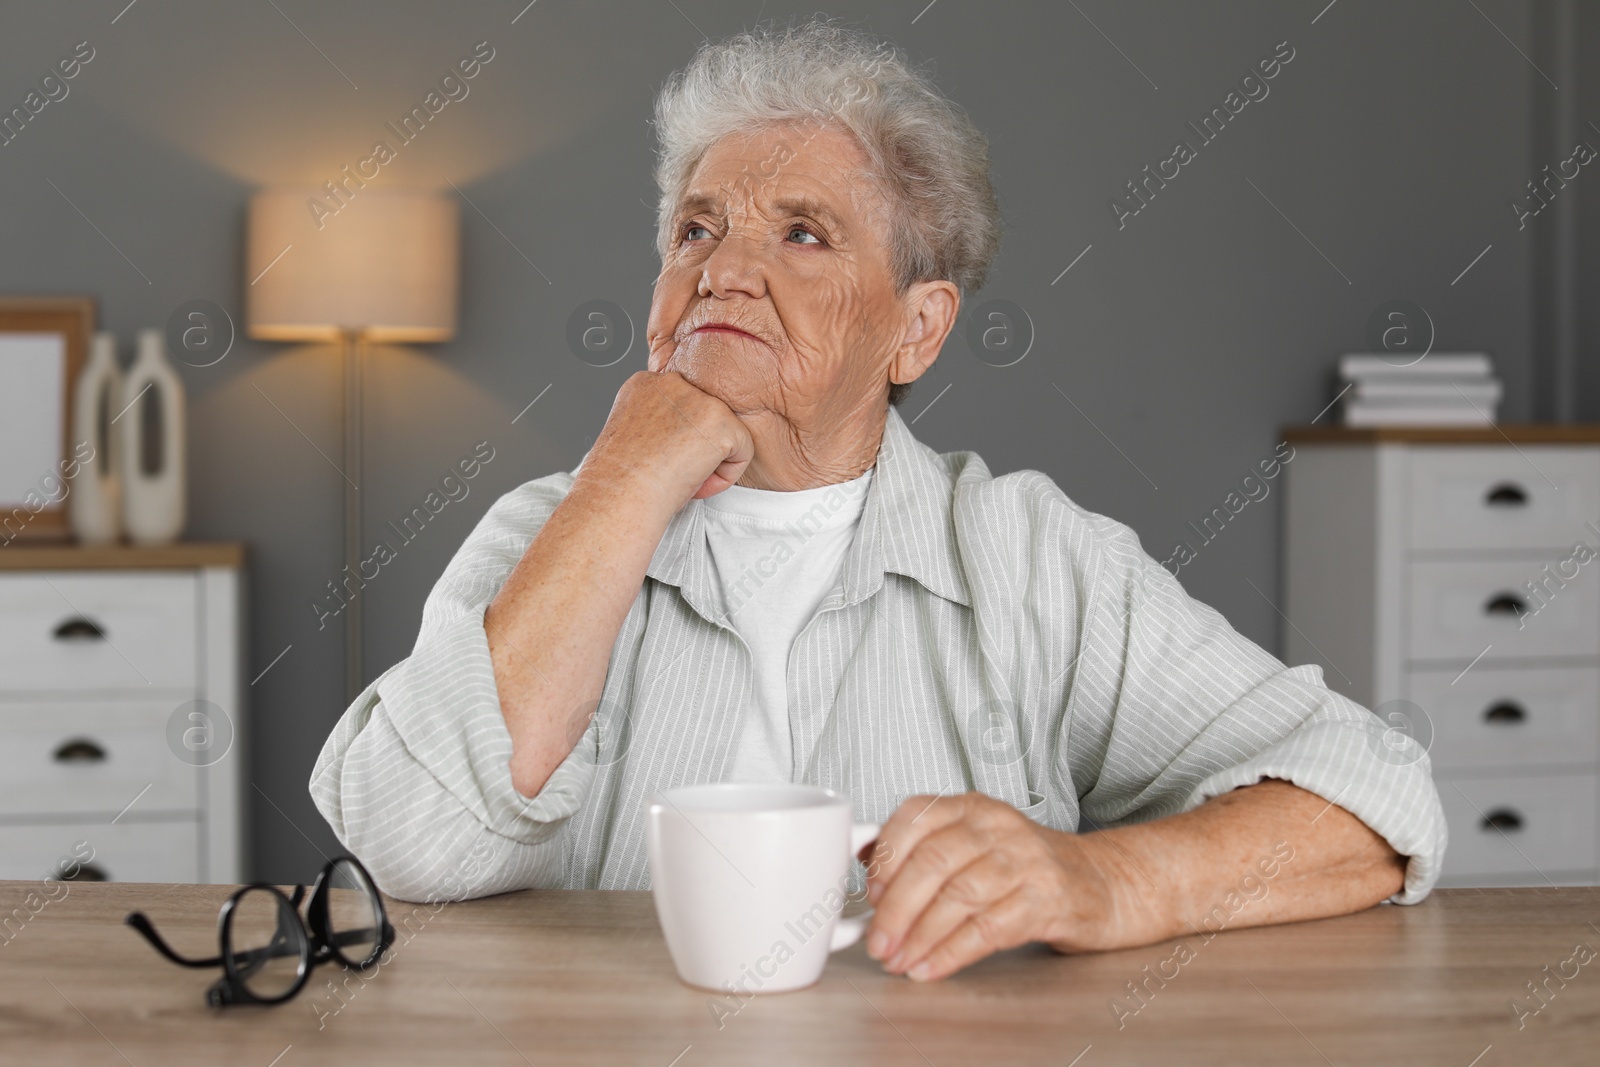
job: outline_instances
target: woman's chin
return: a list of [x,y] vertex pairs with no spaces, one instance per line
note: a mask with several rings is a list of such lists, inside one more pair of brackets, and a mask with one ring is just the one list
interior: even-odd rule
[[669,360],[664,369],[678,372],[689,383],[704,392],[720,400],[737,414],[742,415],[765,409],[760,393],[749,388],[747,383],[739,380],[741,376],[729,374],[714,366],[707,366],[705,361],[691,360],[680,362]]

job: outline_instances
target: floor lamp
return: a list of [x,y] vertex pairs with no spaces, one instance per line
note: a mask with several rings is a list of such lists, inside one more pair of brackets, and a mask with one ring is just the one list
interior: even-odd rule
[[[423,343],[447,341],[455,332],[458,296],[459,214],[454,199],[436,193],[374,190],[349,181],[342,187],[264,191],[252,197],[248,213],[245,274],[248,334],[253,338],[281,342],[338,342],[342,354],[343,382],[344,573],[337,584],[343,593],[357,582],[362,558],[362,390],[368,342]],[[345,702],[351,703],[363,689],[361,595],[351,592],[345,608]]]

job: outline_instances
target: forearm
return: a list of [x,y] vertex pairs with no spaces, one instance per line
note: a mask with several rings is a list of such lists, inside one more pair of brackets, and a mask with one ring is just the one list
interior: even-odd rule
[[484,621],[500,703],[512,741],[512,785],[525,796],[536,795],[582,734],[602,692],[610,654],[623,622],[642,585],[650,560],[671,515],[624,479],[593,472],[580,474],[566,498],[552,513],[486,611]]
[[486,611],[484,621],[499,698],[513,745],[510,767],[513,786],[525,796],[535,796],[578,741],[597,707],[612,649],[669,521],[693,495],[705,496],[736,481],[754,455],[753,439],[725,402],[697,388],[675,371],[640,371],[629,377],[618,394],[604,427],[584,460],[566,497],[551,513]]
[[1152,822],[1084,835],[1083,842],[1099,851],[1101,862],[1111,871],[1119,940],[1128,945],[1148,943],[1194,932],[1279,923],[1350,913],[1374,905],[1401,890],[1406,862],[1385,840],[1349,812],[1287,782],[1271,779],[1221,795],[1189,812]]

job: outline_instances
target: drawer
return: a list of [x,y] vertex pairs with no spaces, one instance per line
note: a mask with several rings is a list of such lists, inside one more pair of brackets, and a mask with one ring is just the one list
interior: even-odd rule
[[1528,590],[1528,583],[1544,579],[1544,567],[1557,561],[1536,556],[1477,562],[1412,561],[1409,565],[1409,659],[1449,659],[1469,661],[1492,645],[1489,658],[1528,656],[1600,656],[1600,559],[1576,568],[1576,576],[1560,586],[1553,577],[1540,587],[1541,600]]
[[167,741],[168,722],[180,702],[170,702],[0,703],[0,815],[104,812],[106,822],[139,797],[129,816],[161,810],[195,809],[198,805],[198,767],[175,756]]
[[1499,669],[1479,664],[1457,681],[1458,671],[1412,671],[1406,678],[1407,697],[1426,713],[1431,723],[1430,759],[1436,771],[1466,768],[1512,769],[1537,765],[1586,764],[1600,763],[1600,668],[1533,668]]
[[1442,872],[1448,876],[1504,875],[1521,877],[1541,871],[1557,872],[1593,868],[1597,863],[1597,777],[1592,773],[1521,777],[1443,778],[1437,784],[1450,835]]
[[105,821],[77,823],[0,825],[0,879],[37,880],[53,873],[60,878],[60,864],[75,857],[108,880],[143,882],[198,882],[199,872],[200,825],[199,821],[139,822],[129,816],[112,825]]
[[0,692],[170,688],[192,688],[196,685],[198,591],[196,575],[191,572],[33,572],[0,574]]
[[[1569,447],[1486,447],[1420,446],[1409,449],[1409,542],[1412,549],[1570,549],[1590,521],[1600,524],[1600,449]],[[1595,535],[1592,531],[1585,539],[1594,544]]]

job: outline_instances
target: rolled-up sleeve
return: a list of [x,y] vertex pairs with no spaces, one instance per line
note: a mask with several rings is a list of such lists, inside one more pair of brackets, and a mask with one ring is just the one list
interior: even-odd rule
[[571,486],[571,474],[563,473],[526,484],[498,499],[469,536],[426,599],[419,635],[412,653],[378,677],[342,715],[320,753],[309,782],[312,798],[343,844],[367,866],[384,892],[405,900],[461,899],[524,888],[561,886],[564,881],[565,845],[562,828],[586,801],[594,778],[594,738],[587,733],[535,797],[523,797],[512,784],[509,767],[512,745],[500,705],[483,619],[485,611],[537,532]]
[[1269,777],[1287,781],[1351,812],[1408,860],[1404,885],[1392,902],[1419,902],[1438,879],[1448,833],[1427,755],[1422,746],[1350,699],[1328,689],[1318,666],[1289,667],[1238,633],[1215,610],[1188,596],[1174,576],[1143,552],[1133,531],[1105,517],[1079,512],[1094,530],[1077,569],[1081,604],[1077,677],[1067,702],[1071,744],[1064,756],[1079,787],[1082,816],[1098,825],[1140,821],[1191,809],[1213,797]]

